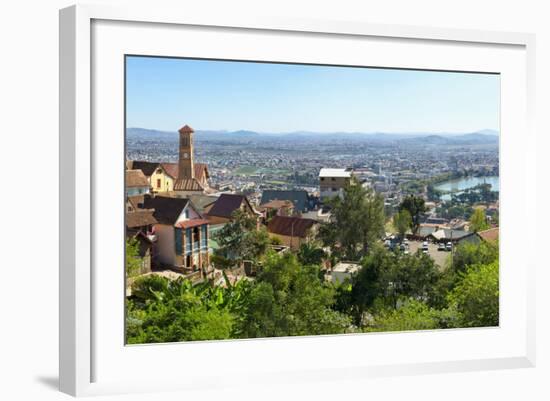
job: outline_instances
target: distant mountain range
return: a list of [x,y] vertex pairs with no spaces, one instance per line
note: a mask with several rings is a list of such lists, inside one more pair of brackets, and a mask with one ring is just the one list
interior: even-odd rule
[[[407,144],[451,145],[481,144],[497,144],[499,140],[498,131],[486,129],[469,133],[423,133],[419,132],[407,133],[391,133],[375,132],[371,133],[353,132],[320,132],[300,131],[284,133],[263,133],[246,130],[231,131],[223,130],[198,130],[195,134],[196,140],[213,141],[236,141],[255,139],[273,139],[296,140],[316,137],[322,139],[333,137],[338,139],[365,140],[375,142],[396,142]],[[141,128],[128,128],[126,132],[129,139],[140,140],[178,140],[177,132],[164,131]]]

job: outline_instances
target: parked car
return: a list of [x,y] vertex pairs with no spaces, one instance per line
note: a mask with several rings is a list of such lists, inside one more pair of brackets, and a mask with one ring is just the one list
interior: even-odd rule
[[445,243],[442,242],[438,244],[438,251],[445,251],[446,249]]
[[452,251],[452,244],[451,242],[447,242],[446,246],[446,250],[448,251]]

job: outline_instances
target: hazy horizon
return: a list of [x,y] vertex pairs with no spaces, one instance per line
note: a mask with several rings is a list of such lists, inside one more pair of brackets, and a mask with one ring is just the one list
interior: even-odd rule
[[[299,130],[280,132],[268,132],[244,129],[228,130],[230,129],[202,128],[198,129],[190,124],[189,125],[197,132],[223,132],[227,133],[240,132],[253,132],[262,135],[284,135],[304,133],[327,135],[338,133],[338,134],[359,135],[376,135],[380,134],[387,135],[408,135],[412,136],[417,135],[430,135],[451,136],[471,134],[500,135],[498,130],[484,128],[472,131],[456,132],[428,131],[420,132],[393,132],[373,131],[369,132],[357,131],[325,131],[303,130]],[[155,128],[134,126],[132,127],[126,127],[126,129],[139,129],[170,133],[177,133],[179,128],[171,130],[164,130]]]

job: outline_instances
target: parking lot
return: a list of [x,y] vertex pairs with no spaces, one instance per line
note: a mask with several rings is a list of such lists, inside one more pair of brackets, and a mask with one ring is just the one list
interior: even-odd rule
[[[440,268],[445,268],[447,261],[450,257],[451,253],[450,251],[443,251],[438,250],[438,244],[428,243],[428,253],[430,256]],[[417,253],[415,252],[422,247],[422,241],[409,241],[409,249],[411,254]]]

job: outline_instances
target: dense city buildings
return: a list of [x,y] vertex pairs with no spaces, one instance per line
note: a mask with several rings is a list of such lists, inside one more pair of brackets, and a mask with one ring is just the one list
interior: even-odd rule
[[[416,238],[455,242],[468,234],[468,212],[459,213],[457,206],[466,197],[482,196],[471,189],[437,190],[447,182],[460,181],[461,177],[478,177],[479,183],[485,183],[485,179],[498,178],[498,136],[475,134],[448,136],[424,135],[341,135],[340,140],[335,136],[311,133],[299,136],[251,133],[204,133],[185,125],[176,133],[159,134],[154,130],[147,135],[141,129],[138,136],[131,128],[127,134],[127,192],[129,196],[150,193],[154,195],[187,199],[198,206],[191,206],[214,228],[227,223],[236,209],[245,211],[256,219],[262,216],[266,225],[275,215],[282,222],[284,217],[299,216],[319,222],[330,221],[330,198],[341,195],[353,177],[361,186],[383,196],[386,215],[391,216],[408,194],[425,199],[426,211],[417,232],[411,234]],[[498,194],[496,201],[488,203],[486,210],[489,219],[498,217]],[[484,188],[497,194],[498,188]]]
[[[128,130],[126,173],[126,212],[127,298],[147,313],[156,313],[139,303],[134,292],[143,293],[138,286],[176,285],[182,293],[207,290],[216,293],[214,305],[224,304],[223,291],[230,293],[241,287],[263,290],[266,279],[284,287],[289,274],[306,274],[291,286],[304,286],[329,298],[319,306],[321,315],[306,332],[319,334],[392,329],[377,326],[371,316],[377,310],[355,312],[369,292],[360,286],[387,285],[377,302],[388,303],[390,310],[399,311],[400,303],[390,293],[401,290],[392,283],[405,273],[408,285],[421,285],[405,302],[426,302],[426,288],[421,280],[444,279],[446,271],[461,263],[465,250],[486,248],[491,261],[498,257],[499,185],[498,136],[481,134],[446,136],[421,135],[417,136],[368,135],[334,136],[310,133],[300,136],[256,134],[205,133],[184,125],[177,134],[136,136]],[[155,330],[130,337],[132,342],[173,341],[187,336],[155,337]],[[238,338],[242,332],[217,335],[217,323],[197,339]],[[385,275],[361,275],[368,263],[376,263],[370,269],[398,275],[385,284]],[[275,336],[282,334],[249,328],[246,337]],[[319,330],[317,322],[329,314],[336,319]],[[176,309],[186,312],[191,306],[179,298]],[[349,310],[340,310],[353,296],[356,306]],[[437,321],[427,328],[448,328],[447,323]],[[261,304],[255,309],[247,309],[246,314],[253,316],[266,305]],[[481,324],[498,324],[497,313]],[[270,297],[273,291],[266,294],[251,293],[246,296]],[[129,312],[142,327],[147,322]],[[273,317],[268,317],[262,327],[270,327]],[[204,307],[202,297],[194,305]],[[471,325],[457,321],[461,328]],[[156,298],[147,302],[164,302]]]

